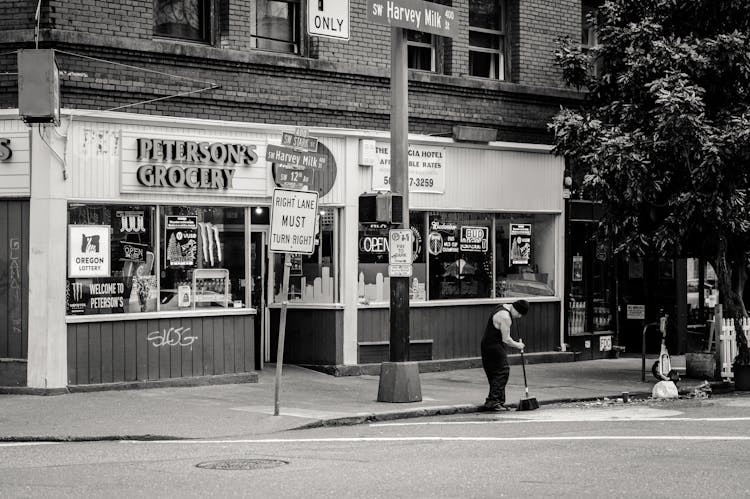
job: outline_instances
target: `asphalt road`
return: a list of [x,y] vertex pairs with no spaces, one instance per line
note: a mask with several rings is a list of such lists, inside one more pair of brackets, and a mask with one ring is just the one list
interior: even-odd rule
[[691,400],[544,406],[537,411],[494,414],[470,414],[397,421],[367,425],[289,431],[246,440],[223,440],[0,444],[0,497],[412,497],[750,497],[750,398],[729,396],[707,400]]

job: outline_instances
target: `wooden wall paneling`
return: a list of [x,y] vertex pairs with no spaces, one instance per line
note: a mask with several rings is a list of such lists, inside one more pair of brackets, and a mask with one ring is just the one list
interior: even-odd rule
[[146,354],[146,359],[147,371],[145,379],[152,380],[159,379],[160,375],[160,353],[158,349],[153,346],[152,342],[148,340],[148,333],[159,330],[159,320],[155,320],[142,321],[138,321],[139,325],[139,329],[142,329],[145,336]]
[[259,319],[257,316],[250,316],[248,317],[243,317],[242,320],[244,343],[244,361],[243,363],[245,371],[252,371],[257,370],[259,366],[255,365],[255,325],[254,321]]
[[201,318],[193,318],[192,323],[192,335],[196,337],[196,338],[192,346],[192,354],[190,375],[195,376],[200,376],[204,374],[204,360],[203,362],[205,346],[203,327],[203,323]]
[[77,329],[76,325],[69,325],[67,329],[67,377],[69,385],[73,385],[78,384],[77,372]]
[[101,383],[101,369],[102,365],[101,344],[101,323],[91,323],[89,326],[89,361],[88,368],[89,374],[87,383]]
[[138,364],[139,360],[138,351],[138,335],[135,321],[123,321],[124,333],[123,332],[124,349],[124,381],[134,381],[138,379]]
[[177,368],[179,372],[179,376],[192,376],[192,370],[194,350],[196,347],[196,342],[194,330],[195,319],[191,319],[190,321],[184,321],[182,324],[185,328],[189,328],[189,331],[183,331],[183,338],[193,338],[187,341],[193,341],[189,345],[181,347],[180,350],[179,362]]
[[202,324],[204,342],[203,347],[203,375],[209,375],[214,374],[214,336],[215,332],[211,326],[210,318],[196,319],[201,320]]
[[243,327],[243,318],[237,316],[231,317],[225,317],[225,322],[228,320],[231,324],[230,329],[233,335],[234,345],[232,350],[233,362],[234,366],[233,371],[234,373],[250,370],[244,366],[244,359],[245,341]]
[[89,382],[89,364],[89,355],[88,351],[89,347],[89,324],[81,324],[77,326],[76,339],[76,376],[78,384],[84,384]]
[[136,343],[136,380],[145,380],[149,379],[149,354],[148,350],[149,344],[147,338],[148,335],[146,321],[134,321],[133,324],[135,329]]
[[223,332],[223,368],[222,373],[231,373],[235,372],[234,352],[235,344],[235,334],[232,328],[232,324],[231,317],[217,317],[216,319],[217,323],[221,323]]
[[122,382],[126,380],[125,371],[126,344],[125,342],[125,323],[121,321],[117,321],[112,324],[112,382]]
[[27,359],[28,345],[28,280],[29,202],[14,200],[4,201],[0,200],[0,357]]
[[9,223],[9,203],[4,201],[0,201],[0,357],[5,358],[10,357],[9,352],[11,333],[11,327],[9,311],[10,300],[9,285],[10,262],[9,261],[9,236],[10,232]]
[[224,373],[224,337],[223,322],[219,317],[219,321],[214,316],[211,320],[211,327],[213,330],[213,344],[214,366],[212,374],[220,374]]
[[112,383],[114,380],[114,376],[113,372],[114,364],[113,335],[113,322],[107,322],[101,324],[100,348],[101,354],[100,358],[101,368],[100,367],[101,375],[100,383]]
[[29,280],[28,263],[29,253],[30,209],[30,203],[25,201],[21,203],[23,213],[22,216],[22,239],[23,243],[21,252],[22,264],[22,323],[22,333],[21,352],[19,352],[19,358],[28,358],[28,298]]
[[[160,322],[160,334],[167,335],[166,340],[169,342],[159,348],[161,379],[180,377],[182,368],[182,351],[190,347],[183,347],[181,343],[184,329],[190,327],[190,320],[184,321],[173,319],[162,319]],[[181,329],[179,336],[173,329],[170,334],[170,328]],[[178,342],[174,345],[170,342]]]

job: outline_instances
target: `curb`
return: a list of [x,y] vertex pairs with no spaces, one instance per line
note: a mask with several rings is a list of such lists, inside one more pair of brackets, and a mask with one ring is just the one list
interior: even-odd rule
[[[391,411],[380,413],[371,413],[355,416],[314,421],[292,429],[296,430],[341,426],[349,426],[374,422],[444,415],[485,412],[482,405],[456,405],[425,408],[408,409],[401,411]],[[542,400],[538,400],[540,406],[567,403],[585,402],[603,399],[616,399],[622,397],[622,393],[611,395],[603,395],[587,397],[574,397]],[[732,392],[731,387],[727,382],[712,382],[711,386],[713,394],[723,394]],[[630,398],[651,398],[652,391],[629,392]],[[693,393],[695,387],[678,390],[679,395],[688,395]],[[505,404],[512,409],[518,410],[518,404]]]
[[60,388],[39,388],[4,386],[0,386],[0,394],[13,395],[27,395],[48,396],[63,395],[71,393],[83,393],[139,389],[164,388],[194,387],[214,385],[233,384],[258,383],[259,377],[257,372],[198,376],[182,378],[174,378],[159,380],[149,380],[94,384],[78,385],[70,385]]

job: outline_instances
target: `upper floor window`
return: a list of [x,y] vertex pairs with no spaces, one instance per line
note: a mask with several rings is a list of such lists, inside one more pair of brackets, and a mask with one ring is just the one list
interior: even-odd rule
[[210,17],[210,0],[154,0],[154,34],[161,36],[200,42],[210,42],[210,37],[209,21]]
[[257,47],[260,49],[299,54],[301,25],[301,13],[300,0],[257,0],[257,8],[256,12],[257,20]]
[[581,41],[582,45],[591,47],[597,45],[598,43],[594,20],[597,11],[597,7],[591,4],[583,3],[581,7],[581,26],[582,24]]
[[469,0],[469,75],[474,76],[495,79],[505,79],[505,50],[506,42],[505,19],[505,8],[503,0]]
[[406,39],[408,55],[408,68],[413,69],[427,71],[435,71],[435,53],[434,36],[428,33],[408,30],[406,34]]

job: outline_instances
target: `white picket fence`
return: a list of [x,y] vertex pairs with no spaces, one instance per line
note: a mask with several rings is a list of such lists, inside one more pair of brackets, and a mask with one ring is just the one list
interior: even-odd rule
[[[733,361],[737,354],[737,347],[735,323],[735,319],[721,319],[721,327],[719,337],[719,348],[721,371],[721,376],[724,381],[732,381],[734,377],[733,368]],[[750,338],[750,318],[741,318],[737,320],[746,338]]]

